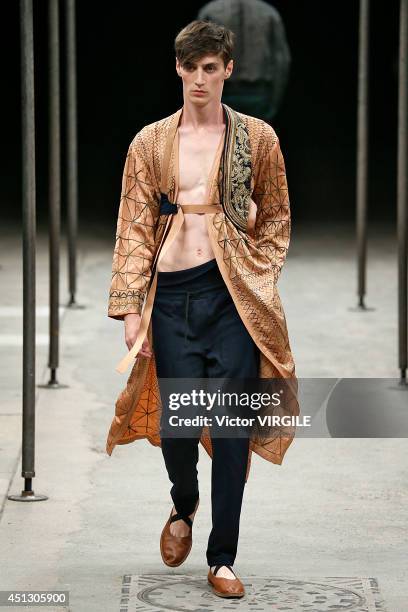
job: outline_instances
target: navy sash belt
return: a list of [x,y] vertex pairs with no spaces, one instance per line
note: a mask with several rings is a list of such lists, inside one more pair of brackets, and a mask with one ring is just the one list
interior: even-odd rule
[[159,213],[160,215],[164,214],[168,215],[169,214],[173,214],[177,213],[178,208],[177,204],[171,203],[168,199],[167,194],[165,194],[161,193],[160,207],[160,211]]

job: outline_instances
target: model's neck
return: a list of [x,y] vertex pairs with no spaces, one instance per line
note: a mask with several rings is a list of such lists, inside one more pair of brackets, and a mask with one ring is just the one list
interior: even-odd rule
[[186,100],[183,106],[182,115],[180,123],[185,126],[190,126],[194,129],[217,125],[222,125],[224,122],[224,114],[222,104],[219,102],[210,103],[203,107],[199,107]]

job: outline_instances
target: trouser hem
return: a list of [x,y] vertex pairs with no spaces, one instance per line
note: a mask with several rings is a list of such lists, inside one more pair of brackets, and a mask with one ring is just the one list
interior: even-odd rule
[[210,568],[217,565],[227,565],[232,567],[234,565],[234,561],[230,559],[226,558],[222,559],[219,559],[211,560],[211,563],[207,558],[207,562],[209,567]]

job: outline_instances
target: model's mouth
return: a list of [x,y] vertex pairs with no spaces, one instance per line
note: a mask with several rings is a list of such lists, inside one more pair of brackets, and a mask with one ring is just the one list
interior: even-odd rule
[[191,93],[202,94],[207,93],[201,90],[193,90],[193,92]]

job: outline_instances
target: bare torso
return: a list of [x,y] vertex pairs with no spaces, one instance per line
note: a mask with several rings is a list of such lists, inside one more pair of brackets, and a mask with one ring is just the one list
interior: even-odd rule
[[[225,126],[222,124],[209,130],[194,132],[189,126],[186,130],[181,124],[178,129],[179,137],[179,180],[177,200],[178,204],[206,204],[207,186],[209,177],[218,147],[223,136]],[[159,271],[174,271],[192,267],[205,263],[215,257],[209,239],[206,223],[205,214],[186,214],[182,226],[172,244],[159,263],[157,269]]]

